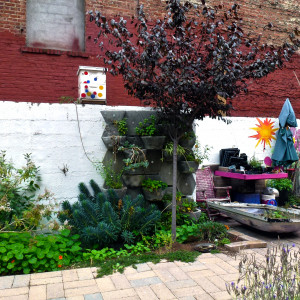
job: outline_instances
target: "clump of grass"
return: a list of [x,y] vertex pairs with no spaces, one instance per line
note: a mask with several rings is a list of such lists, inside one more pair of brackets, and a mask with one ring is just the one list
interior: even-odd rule
[[104,261],[94,263],[94,266],[100,267],[98,271],[98,277],[103,277],[101,276],[113,274],[114,272],[118,272],[123,273],[125,268],[129,266],[136,268],[136,264],[141,263],[152,262],[156,264],[161,261],[159,260],[165,259],[168,261],[172,262],[176,260],[186,262],[194,262],[197,257],[198,257],[200,253],[196,251],[177,251],[173,252],[170,252],[162,254],[158,254],[152,253],[136,255],[134,256],[120,257],[116,259],[107,259]]
[[[291,247],[287,245],[281,245],[268,249],[264,262],[258,261],[254,255],[245,255],[241,260],[239,266],[239,271],[240,275],[237,283],[233,282],[226,285],[227,292],[237,299],[243,299],[252,300],[256,299],[273,300],[275,299],[296,300],[300,299],[300,254],[299,249],[296,249],[294,243]],[[243,280],[243,284],[239,283]]]

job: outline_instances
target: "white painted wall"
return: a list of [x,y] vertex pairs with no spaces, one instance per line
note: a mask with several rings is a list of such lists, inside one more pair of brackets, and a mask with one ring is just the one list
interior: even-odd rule
[[[196,125],[195,130],[199,141],[202,146],[206,145],[213,147],[210,153],[209,160],[203,162],[206,164],[219,164],[219,151],[224,148],[231,148],[236,147],[240,149],[240,153],[246,153],[249,161],[252,156],[259,160],[263,161],[266,156],[271,156],[275,143],[274,139],[271,143],[271,149],[267,144],[265,150],[263,150],[263,145],[259,144],[255,149],[258,140],[249,137],[256,134],[256,131],[250,128],[257,127],[258,122],[256,118],[234,117],[228,118],[232,123],[227,124],[222,121],[214,119],[206,118],[202,121],[196,121]],[[278,119],[270,119],[275,122],[273,127],[278,128]],[[263,121],[266,118],[259,118]]]
[[[75,104],[40,104],[5,102],[0,102],[0,150],[6,150],[8,158],[12,159],[16,166],[21,167],[24,163],[23,154],[32,153],[33,160],[40,169],[43,182],[42,188],[46,188],[53,192],[58,201],[68,200],[73,201],[77,200],[79,182],[87,182],[92,178],[101,185],[103,181],[101,177],[96,171],[93,165],[85,155],[81,143],[78,127]],[[233,121],[229,126],[221,121],[213,120],[209,118],[196,122],[196,131],[201,145],[208,145],[213,147],[208,161],[203,163],[219,163],[219,149],[236,146],[250,158],[254,153],[257,158],[262,159],[271,152],[268,147],[264,153],[261,144],[255,149],[256,140],[248,137],[256,132],[249,127],[254,127],[257,122],[255,118],[229,118]],[[143,108],[131,107],[116,107],[87,105],[83,106],[77,105],[83,144],[91,161],[102,161],[106,150],[101,138],[105,125],[100,110],[135,110]],[[66,177],[61,170],[65,164],[69,170]]]

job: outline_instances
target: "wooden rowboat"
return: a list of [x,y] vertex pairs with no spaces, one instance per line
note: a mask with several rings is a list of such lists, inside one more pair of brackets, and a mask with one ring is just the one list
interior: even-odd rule
[[240,223],[267,232],[286,233],[295,232],[300,230],[300,210],[294,209],[288,209],[262,204],[233,203],[224,203],[220,202],[208,201],[207,203],[209,208],[217,210]]

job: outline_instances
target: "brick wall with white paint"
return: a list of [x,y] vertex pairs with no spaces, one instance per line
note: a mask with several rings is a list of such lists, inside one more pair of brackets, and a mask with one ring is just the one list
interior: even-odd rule
[[[0,150],[6,150],[8,158],[12,159],[16,166],[21,167],[24,163],[23,154],[32,152],[32,157],[37,166],[39,166],[43,183],[42,189],[46,188],[55,194],[55,198],[59,201],[68,200],[74,201],[77,199],[79,182],[88,182],[92,178],[102,186],[103,180],[85,154],[82,146],[79,132],[75,105],[69,104],[40,104],[5,102],[0,102]],[[261,145],[255,148],[256,140],[248,137],[256,132],[250,129],[257,124],[256,118],[239,118],[231,117],[232,124],[227,125],[223,122],[207,118],[196,122],[196,132],[201,145],[208,145],[212,147],[209,160],[203,163],[217,164],[219,160],[219,149],[236,146],[250,158],[254,153],[256,158],[262,159],[271,152],[268,147],[264,153]],[[106,150],[101,138],[105,125],[100,110],[132,110],[143,109],[139,107],[121,107],[85,105],[85,106],[78,105],[78,114],[83,144],[89,157],[93,161],[102,161]],[[69,170],[66,175],[60,170],[67,166]]]

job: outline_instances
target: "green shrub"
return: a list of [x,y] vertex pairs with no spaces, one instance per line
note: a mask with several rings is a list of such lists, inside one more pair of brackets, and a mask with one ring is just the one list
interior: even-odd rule
[[150,119],[144,119],[143,122],[139,122],[138,128],[137,126],[136,128],[136,134],[142,136],[153,136],[158,134],[158,131],[156,127],[156,119],[154,115],[152,115],[151,114]]
[[55,206],[55,200],[52,205],[42,203],[45,199],[48,203],[53,200],[53,196],[49,191],[45,190],[45,193],[40,195],[36,195],[40,188],[41,179],[39,173],[39,168],[34,163],[31,158],[31,154],[25,154],[24,156],[26,163],[22,168],[16,168],[13,163],[8,161],[6,158],[6,152],[2,151],[0,154],[0,231],[7,230],[29,230],[36,229],[39,225],[43,217],[50,218],[52,211]]
[[117,126],[118,131],[121,136],[125,136],[128,130],[127,119],[128,118],[123,118],[123,119],[119,121],[116,120],[112,123]]
[[113,190],[109,190],[106,195],[102,193],[98,185],[91,179],[90,184],[93,190],[93,194],[91,194],[84,183],[79,184],[80,193],[78,202],[71,204],[67,201],[63,202],[62,206],[63,210],[58,215],[59,220],[63,223],[67,222],[71,227],[74,232],[79,234],[85,247],[105,247],[117,245],[124,243],[131,244],[142,234],[148,234],[152,232],[156,223],[160,220],[161,212],[153,205],[147,205],[142,195],[137,196],[134,200],[127,196],[122,199],[118,198]]
[[105,186],[112,189],[121,189],[123,186],[122,178],[123,170],[124,169],[116,171],[114,168],[114,162],[111,158],[106,164],[102,163],[104,162],[96,164],[96,169],[101,173],[99,174],[103,177]]
[[59,270],[61,268],[82,260],[80,241],[78,241],[79,235],[69,236],[70,232],[69,230],[63,230],[60,234],[52,235],[42,235],[32,236],[28,233],[0,233],[0,276],[11,274],[26,274],[34,272],[42,272]]
[[267,180],[267,186],[270,187],[277,189],[279,191],[286,190],[291,191],[293,188],[293,184],[291,180],[287,178],[281,178],[279,179],[273,179]]
[[149,178],[147,179],[145,179],[142,183],[142,187],[151,192],[157,191],[159,189],[166,189],[168,185],[164,182],[160,180],[153,180]]
[[180,243],[182,243],[186,241],[191,237],[195,237],[199,240],[204,240],[213,241],[216,239],[222,239],[227,237],[227,228],[222,224],[216,222],[210,221],[205,221],[207,222],[200,223],[186,224],[179,227],[177,227],[176,232],[177,239],[176,240]]

